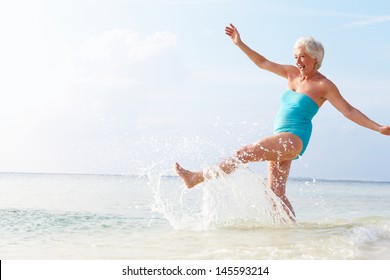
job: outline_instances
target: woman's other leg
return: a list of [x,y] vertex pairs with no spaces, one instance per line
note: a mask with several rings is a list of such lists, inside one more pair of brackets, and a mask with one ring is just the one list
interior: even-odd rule
[[286,185],[291,165],[292,160],[288,160],[284,161],[268,161],[268,177],[269,185],[272,191],[283,201],[284,205],[284,209],[292,220],[294,220],[295,214],[294,210],[291,204],[286,196]]

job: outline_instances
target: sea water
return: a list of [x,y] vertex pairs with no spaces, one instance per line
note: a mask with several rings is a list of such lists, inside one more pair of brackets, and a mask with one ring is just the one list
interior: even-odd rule
[[151,171],[141,176],[111,175],[29,174],[0,173],[0,259],[181,259],[304,259],[390,259],[390,182],[332,181],[308,179],[289,179],[286,193],[297,214],[297,223],[290,222],[282,206],[269,190],[265,180],[247,168],[242,168],[230,176],[208,181],[190,190],[184,187],[180,178]]

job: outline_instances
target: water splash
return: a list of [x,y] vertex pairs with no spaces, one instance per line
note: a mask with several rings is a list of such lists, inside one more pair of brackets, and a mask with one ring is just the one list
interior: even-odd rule
[[239,167],[236,171],[228,176],[222,172],[216,171],[213,178],[207,180],[202,184],[193,189],[189,190],[183,186],[180,178],[174,177],[163,177],[162,173],[149,174],[149,186],[152,191],[154,199],[153,211],[162,215],[170,224],[173,228],[178,229],[208,230],[223,227],[251,227],[268,226],[278,224],[292,223],[282,202],[270,189],[263,178],[253,173],[249,168],[243,167]]

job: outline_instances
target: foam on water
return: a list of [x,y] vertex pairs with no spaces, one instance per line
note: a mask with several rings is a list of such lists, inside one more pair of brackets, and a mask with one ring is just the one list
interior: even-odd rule
[[249,168],[241,167],[228,176],[219,171],[215,172],[214,178],[208,180],[192,189],[188,190],[182,183],[178,183],[174,189],[171,184],[163,185],[167,180],[161,180],[163,174],[149,174],[149,186],[153,192],[154,200],[153,210],[162,215],[167,219],[172,227],[176,229],[189,229],[202,230],[213,229],[221,227],[253,227],[286,223],[291,223],[291,220],[286,212],[280,199],[272,192],[263,179],[255,174]]

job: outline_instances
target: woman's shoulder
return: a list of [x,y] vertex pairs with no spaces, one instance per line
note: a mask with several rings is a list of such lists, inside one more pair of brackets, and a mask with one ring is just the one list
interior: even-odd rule
[[319,75],[321,75],[318,81],[318,86],[322,89],[328,91],[328,90],[332,90],[337,89],[337,87],[335,83],[330,80],[330,79],[325,76],[321,74]]
[[318,88],[319,90],[322,94],[323,98],[327,99],[331,96],[338,95],[340,94],[338,89],[335,83],[328,78],[324,76],[323,77],[323,78],[319,80],[318,84]]

